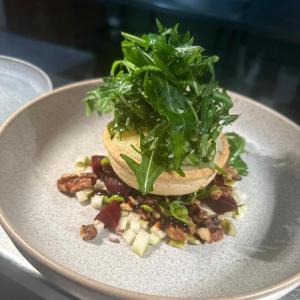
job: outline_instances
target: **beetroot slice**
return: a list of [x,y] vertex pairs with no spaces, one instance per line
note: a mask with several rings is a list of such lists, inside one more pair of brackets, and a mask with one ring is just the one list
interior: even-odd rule
[[201,200],[215,212],[218,214],[223,214],[223,213],[235,210],[237,207],[237,206],[236,202],[232,196],[226,197],[223,196],[218,199],[219,200],[214,200],[210,198],[207,198],[203,200]]
[[106,175],[104,178],[104,182],[108,193],[111,194],[118,194],[127,197],[131,189],[130,187],[119,178],[115,176]]
[[103,171],[102,165],[101,164],[101,160],[106,157],[104,156],[99,155],[95,155],[91,157],[91,163],[93,171],[93,173],[98,174],[98,173],[102,173]]
[[96,219],[104,223],[105,227],[106,227],[109,229],[113,230],[118,226],[121,215],[121,211],[119,202],[115,201],[113,201],[113,202],[104,207],[96,216],[95,219],[96,221]]

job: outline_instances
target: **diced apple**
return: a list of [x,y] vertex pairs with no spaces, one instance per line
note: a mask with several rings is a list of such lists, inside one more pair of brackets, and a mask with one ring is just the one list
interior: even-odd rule
[[152,233],[155,233],[157,235],[162,239],[166,236],[166,233],[160,229],[159,228],[155,223],[150,229],[151,234]]
[[103,195],[94,195],[91,199],[91,206],[96,209],[99,209],[97,210],[101,209],[103,202]]
[[200,244],[200,241],[193,236],[194,235],[189,235],[187,239],[187,241],[189,244],[198,245]]
[[170,243],[169,241],[168,245],[176,248],[180,248],[180,249],[184,247],[185,245],[185,241],[182,241],[170,240]]
[[233,215],[233,218],[237,220],[242,219],[244,216],[248,208],[249,207],[245,204],[241,205],[240,204],[237,208],[237,213]]
[[148,247],[150,238],[150,234],[143,230],[140,230],[135,239],[133,243],[132,249],[134,252],[140,256],[143,256]]
[[94,185],[94,189],[97,190],[101,190],[105,189],[105,185],[103,181],[99,179],[95,182],[97,183]]
[[[121,215],[122,217],[127,216],[130,214],[128,213],[130,212],[121,210]],[[122,204],[121,205],[122,207]]]
[[161,239],[157,234],[152,232],[150,235],[150,237],[149,244],[152,245],[157,245],[161,240]]
[[124,217],[121,216],[118,226],[118,229],[121,230],[126,230],[126,229],[128,222],[128,218],[126,215],[125,217],[123,216]]
[[130,229],[126,230],[122,235],[122,237],[127,244],[130,245],[131,245],[134,240],[136,236],[136,233]]
[[130,221],[134,220],[138,220],[142,217],[138,214],[133,212],[130,212],[129,215],[129,219]]
[[149,222],[144,220],[142,220],[140,219],[139,221],[141,229],[147,230],[148,228],[148,226]]
[[93,189],[89,188],[87,189],[86,189],[79,191],[75,193],[76,198],[81,202],[88,200],[91,196],[93,192]]
[[138,233],[139,232],[141,228],[139,220],[134,219],[130,221],[130,229],[136,233]]
[[94,225],[97,231],[97,235],[98,234],[103,231],[104,227],[104,223],[98,220],[94,220]]
[[236,236],[237,231],[235,226],[230,220],[223,218],[225,219],[221,220],[221,225],[223,229],[225,234],[231,236]]

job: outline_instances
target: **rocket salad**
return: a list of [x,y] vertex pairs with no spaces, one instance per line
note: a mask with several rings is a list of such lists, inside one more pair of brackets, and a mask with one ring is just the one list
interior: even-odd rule
[[[94,111],[101,113],[113,111],[114,119],[108,126],[112,137],[134,130],[141,135],[140,146],[141,162],[140,164],[127,155],[121,155],[137,177],[140,192],[146,194],[152,191],[154,182],[163,171],[175,171],[182,176],[185,176],[183,168],[185,164],[218,168],[213,162],[216,152],[216,141],[224,126],[230,124],[236,120],[238,116],[228,113],[233,104],[231,99],[225,90],[219,88],[215,78],[214,65],[218,60],[218,56],[207,56],[201,46],[194,45],[194,41],[189,32],[182,34],[178,33],[178,24],[171,28],[166,28],[157,20],[158,33],[145,34],[139,37],[126,33],[121,33],[124,39],[122,45],[123,59],[114,62],[111,69],[111,76],[104,79],[104,83],[88,93],[84,101],[88,116]],[[231,158],[241,175],[247,174],[247,168],[238,155]],[[236,134],[231,134],[229,141],[234,152],[240,146],[243,139]]]

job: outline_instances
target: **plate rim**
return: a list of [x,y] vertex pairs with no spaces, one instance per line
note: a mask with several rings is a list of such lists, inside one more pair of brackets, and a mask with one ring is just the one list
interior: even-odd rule
[[[43,70],[39,67],[25,60],[18,58],[4,55],[0,55],[0,60],[4,60],[12,62],[19,64],[24,65],[29,68],[40,74],[44,78],[47,85],[48,91],[45,93],[47,93],[53,90],[53,84],[48,74]],[[36,96],[38,97],[33,98],[34,100],[41,96]],[[19,110],[15,111],[18,112],[18,111]]]
[[[37,251],[18,234],[14,228],[13,224],[9,223],[2,208],[0,206],[0,223],[6,232],[19,249],[20,249],[34,261],[34,267],[36,262],[41,265],[60,275],[65,279],[73,282],[84,288],[86,288],[98,293],[103,293],[107,295],[120,297],[126,299],[167,300],[174,299],[174,297],[146,294],[128,290],[100,282],[72,270],[51,259]],[[238,295],[228,298],[224,297],[214,298],[188,298],[191,299],[200,299],[204,300],[222,299],[243,300],[263,298],[282,292],[291,288],[300,283],[300,271],[291,276],[268,287],[254,291]],[[101,79],[89,79],[65,85],[50,91],[31,100],[21,107],[6,119],[4,123],[0,127],[0,137],[17,116],[35,104],[42,101],[46,101],[49,95],[55,94],[65,90],[84,85],[88,86],[101,83]],[[278,112],[252,99],[240,94],[230,91],[229,92],[230,95],[239,97],[243,101],[245,101],[259,107],[264,110],[266,110],[291,126],[300,132],[300,126]],[[184,300],[187,298],[177,297],[175,298],[179,300]]]

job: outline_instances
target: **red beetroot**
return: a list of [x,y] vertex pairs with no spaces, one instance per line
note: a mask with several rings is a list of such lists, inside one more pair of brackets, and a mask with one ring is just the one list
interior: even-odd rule
[[215,185],[216,184],[218,186],[224,186],[225,184],[224,177],[222,175],[218,174],[217,174],[214,179],[213,181]]
[[93,172],[93,173],[98,174],[103,172],[103,167],[102,169],[101,160],[106,157],[105,156],[95,155],[91,157],[91,161]]
[[236,201],[235,201],[233,197],[229,196],[228,197],[222,196],[217,200],[214,200],[210,198],[207,198],[203,200],[201,200],[215,212],[218,214],[223,214],[223,213],[235,210],[237,207]]
[[106,227],[112,230],[113,230],[118,226],[121,215],[120,203],[116,201],[113,201],[102,209],[96,216],[95,219],[96,221],[96,219],[104,223]]
[[104,178],[104,182],[108,193],[111,194],[119,194],[123,196],[127,197],[129,193],[131,188],[120,179],[117,177],[106,175]]

